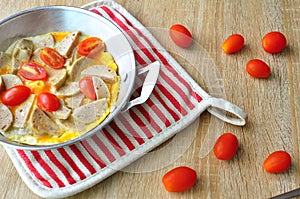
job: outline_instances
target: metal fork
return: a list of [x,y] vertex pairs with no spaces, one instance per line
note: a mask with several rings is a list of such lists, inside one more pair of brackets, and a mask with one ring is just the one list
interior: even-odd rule
[[271,199],[288,199],[298,196],[300,196],[300,188],[296,188],[298,189],[295,189],[291,191],[286,192],[282,194],[269,198]]

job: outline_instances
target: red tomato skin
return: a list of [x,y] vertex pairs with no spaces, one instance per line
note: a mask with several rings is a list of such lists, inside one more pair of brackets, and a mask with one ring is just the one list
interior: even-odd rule
[[[41,80],[45,81],[47,79],[47,75],[46,71],[43,67],[38,64],[34,62],[24,62],[21,66],[18,72],[19,72],[20,76],[25,79],[30,80]],[[32,71],[28,71],[28,69],[29,69]],[[34,71],[34,73],[30,72],[33,71]],[[27,69],[25,68],[29,68]]]
[[96,55],[101,51],[104,50],[105,46],[101,39],[96,37],[90,37],[80,42],[77,47],[77,53],[82,56],[86,56],[92,58]]
[[271,173],[280,173],[285,171],[290,167],[291,163],[291,156],[285,151],[276,151],[272,153],[265,159],[265,160],[263,164],[264,169],[268,172]]
[[87,77],[83,77],[79,82],[79,86],[80,90],[84,95],[85,97],[90,99],[92,100],[96,100],[96,93],[94,87],[93,80],[92,82],[92,77],[90,76],[85,76]]
[[192,188],[197,181],[197,175],[196,171],[188,167],[184,166],[179,166],[181,167],[177,167],[169,171],[163,176],[162,181],[163,184],[166,190],[170,192],[182,192]]
[[26,86],[22,85],[19,85],[12,87],[3,92],[1,98],[2,103],[7,106],[16,106],[20,104],[26,100],[29,96],[31,93],[31,89]]
[[61,107],[59,99],[54,94],[47,92],[43,92],[45,93],[40,93],[37,97],[37,106],[42,110],[46,112],[52,112],[56,111]]
[[192,35],[188,29],[182,25],[180,24],[175,24],[170,27],[169,34],[172,40],[176,45],[180,47],[185,48],[189,47],[192,43],[193,39],[192,40]]
[[244,44],[244,37],[242,35],[238,34],[232,34],[224,41],[222,45],[222,49],[225,53],[230,54],[240,51],[243,48]]
[[228,160],[234,157],[238,149],[238,140],[236,136],[233,134],[228,132],[226,133],[225,133],[218,138],[214,146],[213,150],[216,157],[220,160]]
[[266,63],[261,60],[257,59],[252,59],[254,60],[250,60],[246,65],[246,71],[252,76],[256,78],[265,78],[269,77],[271,73],[271,69],[270,68]]
[[262,40],[262,45],[264,50],[269,53],[278,53],[282,51],[283,51],[286,46],[287,42],[286,37],[280,32],[273,31],[275,32],[270,32],[265,35]]
[[54,69],[59,69],[64,68],[65,60],[63,56],[57,51],[56,50],[51,48],[46,47],[42,49],[41,48],[39,55],[41,59],[45,64]]

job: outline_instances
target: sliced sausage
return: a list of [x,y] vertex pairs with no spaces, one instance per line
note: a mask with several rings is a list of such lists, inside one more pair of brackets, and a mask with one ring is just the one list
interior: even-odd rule
[[80,74],[82,70],[83,70],[89,66],[89,61],[90,63],[91,59],[86,57],[80,57],[74,61],[71,66],[68,67],[68,74],[70,78],[71,81],[74,81],[79,79],[80,78]]
[[83,70],[81,73],[82,76],[98,76],[105,81],[109,83],[113,83],[116,82],[117,78],[116,78],[117,76],[116,72],[110,68],[106,66],[98,65],[94,65],[96,66],[91,66]]
[[78,121],[75,121],[72,115],[68,118],[69,119],[63,120],[60,121],[62,125],[63,125],[66,130],[71,131],[79,132],[83,132],[85,131],[87,127],[86,124],[82,123]]
[[41,135],[45,134],[52,135],[60,135],[64,132],[58,131],[60,130],[57,124],[52,121],[47,115],[46,113],[45,113],[36,106],[34,106],[32,113],[30,117],[29,123],[31,126],[34,135]]
[[14,118],[13,127],[20,128],[24,128],[29,116],[30,111],[34,101],[35,97],[34,93],[33,95],[32,93],[21,105],[17,107],[15,111]]
[[92,80],[96,94],[97,99],[108,98],[110,98],[110,93],[108,88],[104,81],[100,78],[95,76],[92,76]]
[[13,116],[11,112],[8,107],[1,103],[0,104],[0,130],[5,132],[12,124],[13,120]]
[[53,86],[54,86],[56,90],[60,88],[65,82],[67,77],[67,73],[66,69],[62,68],[63,69],[54,69],[50,67],[47,66],[45,67],[48,77],[47,83],[49,83]]
[[19,60],[20,61],[24,62],[29,61],[34,49],[34,46],[32,41],[27,39],[21,39],[17,41],[13,50],[13,52],[12,56]]
[[94,122],[99,119],[105,114],[108,109],[108,106],[107,99],[103,98],[104,99],[97,100],[87,104],[83,105],[78,108],[74,109],[73,114],[74,120],[82,123],[87,124]]
[[18,60],[14,57],[12,57],[11,62],[12,71],[11,72],[12,74],[16,74],[21,65],[20,61]]
[[80,91],[78,84],[78,82],[67,82],[55,92],[56,95],[61,96],[72,96],[78,94]]
[[14,86],[19,85],[23,85],[22,81],[21,80],[17,75],[11,74],[3,74],[5,75],[1,75],[3,81],[6,89],[8,89]]
[[34,50],[32,54],[31,61],[33,61],[39,63],[44,63],[40,58],[40,56],[39,56],[41,48],[38,48]]
[[4,52],[0,52],[0,68],[4,68],[8,67],[11,61],[11,57],[6,53]]
[[67,35],[61,42],[57,43],[57,50],[60,54],[66,58],[68,58],[71,54],[74,48],[77,44],[79,40],[80,36],[80,31],[76,31]]
[[72,109],[78,108],[81,105],[84,98],[84,96],[81,92],[73,96],[69,97],[65,99],[66,105]]
[[61,105],[59,109],[58,110],[51,113],[52,116],[57,119],[64,120],[68,119],[71,114],[71,108],[70,110],[67,106],[66,108],[64,101],[60,99],[60,101],[59,99]]
[[50,33],[46,34],[40,35],[33,37],[32,38],[32,39],[34,47],[35,50],[41,48],[47,47],[52,48],[54,48],[55,42],[53,35]]

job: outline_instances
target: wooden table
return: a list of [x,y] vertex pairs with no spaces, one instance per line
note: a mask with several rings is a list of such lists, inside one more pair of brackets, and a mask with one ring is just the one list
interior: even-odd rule
[[[300,26],[300,4],[296,1],[257,0],[243,1],[236,0],[224,1],[178,0],[174,1],[160,0],[118,0],[118,2],[128,10],[147,27],[164,29],[166,33],[171,24],[180,23],[189,28],[197,44],[204,49],[217,67],[224,85],[225,98],[243,108],[248,114],[247,126],[241,127],[225,124],[218,134],[229,131],[234,133],[239,138],[239,151],[231,161],[218,161],[213,153],[201,159],[199,155],[211,118],[210,114],[205,112],[189,127],[181,133],[192,140],[174,160],[166,164],[162,155],[172,154],[172,150],[161,147],[152,152],[148,158],[157,165],[149,171],[132,172],[131,168],[143,163],[139,161],[135,163],[129,168],[115,174],[92,188],[72,197],[76,198],[266,198],[300,187],[300,155],[299,151],[300,143],[300,84],[300,58],[299,54]],[[0,184],[2,198],[39,198],[28,189],[21,179],[3,148],[1,147],[0,163],[1,173]],[[190,190],[183,193],[169,193],[162,187],[161,178],[168,170],[181,165],[192,167],[197,171],[199,180],[197,184]],[[30,1],[2,0],[0,4],[1,9],[0,19],[22,10],[43,5],[62,5],[81,6],[91,1],[87,0],[34,0]],[[285,150],[292,155],[292,166],[288,171],[281,174],[270,174],[265,172],[262,167],[263,160],[274,150]],[[281,31],[287,36],[288,46],[282,53],[272,55],[264,52],[261,46],[261,38],[270,31]],[[251,78],[245,71],[245,64],[252,58],[262,59],[270,65],[273,74],[267,79],[263,80]],[[238,53],[229,56],[222,52],[221,47],[223,40],[232,33],[241,33],[245,39],[245,47]],[[206,87],[201,75],[193,72],[193,60],[185,60],[174,51],[170,52],[202,87]],[[181,140],[178,136],[176,141],[180,146]]]

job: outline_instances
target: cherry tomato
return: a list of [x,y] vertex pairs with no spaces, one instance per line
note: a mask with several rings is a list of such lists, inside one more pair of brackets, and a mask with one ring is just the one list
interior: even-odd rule
[[79,82],[79,86],[80,90],[84,95],[86,97],[92,100],[96,100],[96,93],[94,87],[93,80],[92,82],[92,77],[90,76],[85,76],[87,77],[83,77]]
[[20,104],[26,100],[29,96],[31,93],[31,89],[26,86],[22,85],[19,85],[12,87],[2,93],[1,100],[4,105],[9,106],[15,106]]
[[54,69],[60,69],[64,67],[65,61],[64,57],[58,52],[54,49],[46,47],[42,49],[41,48],[39,55],[41,59],[45,64]]
[[291,156],[285,151],[276,151],[272,153],[265,159],[265,160],[263,164],[264,169],[268,172],[272,173],[276,173],[283,172],[289,168],[291,164]]
[[99,52],[104,49],[104,44],[100,38],[94,37],[90,37],[86,39],[82,41],[81,41],[77,47],[77,53],[82,56],[92,57]]
[[218,138],[214,146],[213,150],[216,157],[221,160],[228,160],[232,158],[236,153],[238,149],[238,141],[237,137],[233,134],[228,132],[229,133],[225,133]]
[[286,46],[287,41],[285,37],[282,33],[278,32],[270,32],[263,37],[262,42],[263,49],[267,52],[272,53],[277,53],[282,51]]
[[47,75],[46,71],[43,67],[38,64],[34,62],[24,62],[21,66],[19,70],[19,74],[24,78],[28,80],[45,80],[47,79]]
[[197,180],[197,175],[196,171],[188,167],[182,166],[181,166],[171,170],[164,175],[162,179],[162,182],[166,190],[170,192],[181,192],[189,189],[192,187],[193,187]]
[[244,39],[242,35],[238,34],[232,34],[226,39],[222,45],[222,48],[225,53],[230,54],[234,53],[242,49],[244,45]]
[[178,24],[177,24],[170,26],[169,34],[171,38],[176,45],[180,47],[185,48],[189,47],[192,43],[192,36],[188,29],[182,25]]
[[250,60],[246,65],[246,71],[252,76],[256,78],[266,78],[270,75],[271,71],[269,66],[264,62],[262,60],[256,59],[252,59],[254,60]]
[[43,92],[45,93],[40,93],[37,97],[37,106],[42,110],[46,112],[51,112],[56,111],[61,107],[60,102],[56,95],[53,94],[48,92]]

